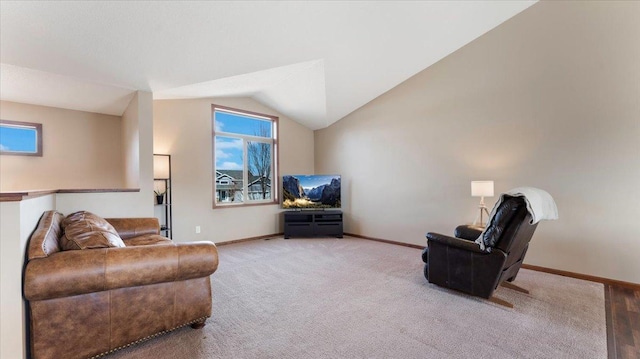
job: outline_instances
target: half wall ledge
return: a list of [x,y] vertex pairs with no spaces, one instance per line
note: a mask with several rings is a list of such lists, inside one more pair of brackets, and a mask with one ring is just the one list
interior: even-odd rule
[[60,189],[38,190],[14,191],[0,192],[0,202],[8,202],[21,201],[25,199],[33,198],[58,193],[99,193],[122,192],[140,192],[140,188],[130,188],[132,189],[124,188],[115,188],[110,189]]

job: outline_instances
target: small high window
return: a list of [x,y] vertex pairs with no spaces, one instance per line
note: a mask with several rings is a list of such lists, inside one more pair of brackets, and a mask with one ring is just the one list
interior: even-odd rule
[[42,124],[23,122],[0,120],[0,155],[14,155],[43,156],[42,143]]
[[277,117],[213,105],[213,157],[214,176],[213,180],[215,197],[214,206],[257,204],[270,204],[277,203],[276,187],[273,183],[274,179],[278,178],[276,165],[277,161]]

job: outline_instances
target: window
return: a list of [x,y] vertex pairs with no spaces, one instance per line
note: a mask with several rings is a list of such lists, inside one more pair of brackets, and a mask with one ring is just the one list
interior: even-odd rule
[[214,207],[253,204],[270,204],[277,203],[277,186],[273,183],[277,176],[277,117],[224,107],[213,105],[213,160],[214,174],[213,183],[215,196],[214,201]]
[[0,154],[5,155],[15,155],[38,156],[42,156],[42,124],[22,122],[0,120]]

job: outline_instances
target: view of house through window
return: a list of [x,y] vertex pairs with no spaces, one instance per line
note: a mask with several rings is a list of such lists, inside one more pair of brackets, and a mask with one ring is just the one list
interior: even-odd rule
[[213,111],[214,185],[215,200],[213,205],[260,203],[272,203],[276,201],[275,189],[272,185],[273,178],[278,178],[275,169],[276,149],[277,117],[247,112],[213,105]]

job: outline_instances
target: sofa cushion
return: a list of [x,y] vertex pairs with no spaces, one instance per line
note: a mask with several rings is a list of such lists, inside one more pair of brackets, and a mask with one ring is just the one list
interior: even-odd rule
[[169,239],[160,235],[154,234],[144,234],[137,236],[133,237],[123,240],[126,242],[126,246],[130,247],[131,246],[159,245],[169,245],[174,243]]
[[68,215],[62,222],[63,235],[60,239],[60,243],[63,250],[91,249],[96,248],[121,247],[125,247],[124,243],[113,226],[102,218],[92,213],[85,211],[80,211]]
[[116,230],[120,237],[125,241],[125,245],[128,245],[127,239],[148,234],[160,234],[160,226],[158,218],[154,217],[148,217],[146,218],[105,218],[105,220],[111,224]]

